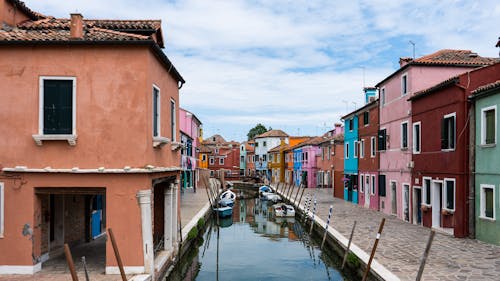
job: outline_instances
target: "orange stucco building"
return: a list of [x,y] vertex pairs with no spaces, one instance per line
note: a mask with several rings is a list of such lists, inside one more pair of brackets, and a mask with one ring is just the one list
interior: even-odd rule
[[[70,19],[57,19],[34,12],[18,0],[0,0],[0,141],[0,195],[3,200],[0,239],[0,274],[31,274],[39,270],[45,261],[61,252],[63,244],[67,243],[71,246],[87,243],[105,234],[107,228],[113,229],[127,273],[154,273],[154,260],[160,252],[174,253],[178,229],[177,218],[179,214],[178,191],[180,154],[179,127],[175,120],[178,115],[179,89],[184,81],[164,52],[160,20],[86,20],[79,14],[72,14]],[[109,238],[104,250],[106,273],[119,273]]]

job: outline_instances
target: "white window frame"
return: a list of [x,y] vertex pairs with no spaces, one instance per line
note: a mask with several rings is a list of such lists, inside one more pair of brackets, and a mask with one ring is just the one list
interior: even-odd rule
[[224,165],[224,157],[220,157],[219,160],[219,165]]
[[[152,129],[153,138],[160,137],[161,137],[161,92],[159,87],[154,84],[152,86],[152,108],[153,106],[152,115],[152,124],[153,130]],[[154,95],[156,89],[158,92],[157,110],[158,116],[156,117],[157,127],[157,132],[154,131],[155,130],[154,125],[155,120],[154,111],[155,111],[154,107],[155,99],[154,101],[155,97]],[[157,133],[156,137],[155,133]]]
[[[432,177],[422,177],[422,201],[421,203],[422,205],[430,207],[432,204]],[[426,185],[426,180],[429,180],[429,193],[430,191],[429,198],[430,203],[426,203],[425,199],[426,199],[427,192]]]
[[[400,140],[400,146],[401,150],[406,150],[408,149],[409,141],[409,134],[408,121],[404,121],[400,123],[400,131],[401,135]],[[406,123],[406,146],[403,146],[403,125],[405,125]]]
[[360,185],[359,186],[361,195],[362,194],[364,194],[364,187],[365,183],[364,181],[365,179],[363,174],[360,174],[360,178],[359,181]]
[[372,136],[370,140],[371,148],[371,157],[374,158],[376,157],[376,138]]
[[[412,124],[413,131],[412,138],[413,139],[412,144],[413,150],[412,148],[413,154],[420,154],[422,148],[421,135],[422,130],[421,129],[421,121],[420,121]],[[419,146],[418,151],[416,145],[417,141],[416,136],[417,138],[416,129],[417,125],[418,127],[418,135],[419,139],[418,140]]]
[[345,159],[349,159],[349,142],[346,142],[345,145]]
[[360,143],[360,147],[359,151],[360,155],[360,158],[364,158],[365,142],[365,141],[363,138]]
[[[408,73],[404,73],[401,77],[401,95],[403,96],[407,95],[409,91],[408,88],[409,88]],[[405,84],[407,85],[404,85]]]
[[359,142],[360,141],[354,141],[354,151],[353,156],[354,158],[358,158]]
[[[454,125],[454,131],[455,129],[454,136],[454,147],[452,148],[440,149],[443,151],[454,151],[456,149],[457,145],[456,141],[457,137],[456,131],[457,133],[456,118],[456,112],[454,112],[443,116],[443,119],[447,119],[448,118],[453,117]],[[449,148],[449,143],[448,146]]]
[[[494,105],[493,106],[489,106],[481,109],[481,145],[484,146],[495,146],[497,141],[497,107],[498,106]],[[486,125],[485,112],[490,110],[494,110],[494,120],[495,136],[494,143],[488,144],[486,144]]]
[[331,160],[331,156],[332,152],[330,144],[327,148],[327,160]]
[[[76,77],[72,76],[39,76],[39,115],[38,134],[32,136],[37,145],[42,145],[42,141],[47,140],[67,140],[69,144],[73,146],[76,145],[76,105],[76,101],[77,81]],[[50,134],[48,135],[44,134],[44,80],[72,80],[72,133],[68,135],[69,134]]]
[[386,101],[386,97],[385,93],[386,95],[385,87],[382,87],[380,91],[381,91],[381,104],[382,106],[385,105]]
[[375,186],[376,177],[375,175],[371,175],[371,195],[375,195],[376,193],[376,184]]
[[215,157],[214,156],[210,156],[209,159],[209,163],[210,165],[214,165],[215,163]]
[[[456,179],[452,178],[444,178],[443,182],[442,191],[442,201],[443,199],[442,205],[442,209],[454,212],[456,208]],[[454,205],[452,210],[446,207],[447,195],[447,182],[453,182],[453,205]]]
[[[496,199],[497,201],[496,194],[496,189],[495,185],[487,184],[480,184],[480,213],[479,218],[492,221],[496,221]],[[492,189],[493,191],[493,218],[487,217],[485,215],[485,209],[486,205],[484,193],[484,189]]]
[[4,187],[4,183],[2,182],[0,182],[0,238],[4,238],[4,227],[5,215],[4,217],[5,209],[5,201],[4,197],[5,197]]
[[170,107],[172,112],[172,105],[174,113],[170,112],[171,114],[171,132],[172,142],[175,142],[177,133],[176,132],[176,117],[177,115],[176,102],[174,99],[170,99]]

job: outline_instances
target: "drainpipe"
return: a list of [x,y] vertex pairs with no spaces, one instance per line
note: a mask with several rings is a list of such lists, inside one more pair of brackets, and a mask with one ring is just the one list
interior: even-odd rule
[[172,225],[174,210],[173,212],[172,196],[174,184],[170,183],[170,188],[165,189],[164,192],[164,250],[169,251],[173,250],[172,233]]
[[151,274],[153,281],[154,279],[154,251],[153,246],[152,223],[151,198],[151,190],[149,189],[147,190],[142,190],[138,191],[136,196],[141,210],[141,214],[143,246],[144,264],[145,272]]
[[469,100],[470,104],[470,119],[469,123],[470,128],[469,139],[469,191],[468,198],[469,208],[468,213],[469,217],[469,221],[468,225],[469,229],[469,237],[473,239],[475,238],[475,185],[475,126],[475,102]]

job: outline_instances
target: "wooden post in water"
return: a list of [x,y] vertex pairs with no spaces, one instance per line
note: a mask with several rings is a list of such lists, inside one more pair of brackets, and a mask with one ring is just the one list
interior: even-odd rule
[[293,192],[293,188],[294,190],[295,185],[291,185],[291,187],[287,195],[289,201],[291,202],[291,195]]
[[299,208],[302,197],[305,191],[305,188],[302,188],[302,190],[301,194],[299,198],[299,202],[297,204],[297,208]]
[[78,281],[78,277],[76,273],[74,264],[70,249],[67,243],[65,243],[64,246],[64,251],[68,265],[71,275],[73,281]]
[[371,264],[377,248],[381,233],[383,229],[385,222],[385,218],[383,218],[380,224],[379,229],[377,233],[375,242],[373,247],[372,250],[369,261],[365,270],[364,275],[362,281],[366,281],[370,270]]
[[348,254],[350,251],[350,247],[353,236],[354,230],[355,230],[356,222],[355,220],[354,222],[350,236],[348,244],[346,250],[344,254],[344,256],[342,264],[342,270],[343,270],[345,265]]
[[[300,184],[297,190],[297,192],[294,198],[294,202],[293,203],[295,204],[299,193],[301,184]],[[298,205],[297,206],[298,208]]]
[[315,197],[314,202],[313,211],[311,221],[310,229],[309,233],[311,236],[313,228],[314,224],[314,221],[316,209],[317,202]]
[[212,202],[208,189],[209,188],[207,184],[206,178],[202,176],[203,181],[205,185],[205,188],[209,202],[210,206],[213,207],[214,207],[214,204]]
[[422,277],[424,269],[426,262],[430,249],[435,233],[435,231],[433,230],[431,230],[427,243],[424,253],[422,257],[419,269],[417,274],[416,281],[420,281]]
[[309,193],[306,198],[306,200],[304,208],[304,212],[302,220],[305,222],[307,221],[307,218],[310,206],[312,199],[313,198],[309,196]]
[[286,192],[290,185],[289,183],[288,186],[287,184],[282,192],[283,196],[283,197],[286,201]]
[[127,281],[127,278],[124,271],[123,265],[116,241],[113,232],[111,228],[108,228],[108,231],[112,245],[114,251],[115,257],[117,261],[119,269],[121,275],[122,281]]
[[325,226],[325,230],[323,238],[320,249],[322,249],[328,232],[328,227],[329,225],[332,212],[333,205],[330,205],[329,213],[326,225]]

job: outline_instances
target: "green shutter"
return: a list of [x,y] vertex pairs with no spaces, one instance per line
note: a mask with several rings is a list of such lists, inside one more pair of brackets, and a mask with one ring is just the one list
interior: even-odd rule
[[492,218],[493,218],[493,207],[494,209],[493,202],[493,189],[489,188],[485,188],[484,190],[485,202],[485,208],[484,213],[485,211],[485,217]]
[[72,134],[73,114],[73,110],[72,106],[73,102],[73,80],[44,80],[44,123],[43,134]]

